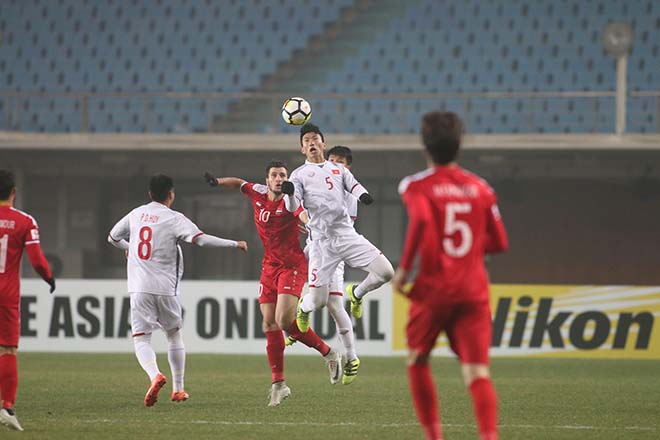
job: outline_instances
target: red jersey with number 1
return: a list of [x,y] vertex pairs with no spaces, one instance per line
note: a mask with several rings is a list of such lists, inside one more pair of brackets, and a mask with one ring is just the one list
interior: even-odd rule
[[307,265],[307,261],[301,248],[300,237],[298,226],[299,221],[298,215],[302,209],[293,214],[286,209],[284,199],[273,201],[269,200],[266,185],[252,183],[244,183],[241,187],[241,192],[251,199],[254,211],[254,221],[264,249],[263,264],[278,265],[296,270]]
[[456,165],[435,167],[405,178],[398,187],[409,216],[409,224],[400,266],[409,271],[416,255],[420,255],[419,272],[410,294],[411,300],[431,304],[446,304],[489,300],[488,277],[484,262],[484,254],[505,251],[508,247],[508,239],[497,205],[496,194],[486,181]]
[[18,306],[20,291],[20,264],[24,247],[28,250],[30,260],[35,270],[45,279],[52,277],[50,268],[41,250],[39,238],[39,230],[35,219],[28,214],[4,204],[0,209],[0,305],[13,306]]

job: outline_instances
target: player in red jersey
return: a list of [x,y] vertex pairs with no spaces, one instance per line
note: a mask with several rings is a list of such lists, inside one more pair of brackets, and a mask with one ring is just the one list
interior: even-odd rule
[[2,399],[2,407],[0,411],[0,423],[16,430],[23,430],[15,415],[14,406],[18,382],[17,367],[17,353],[20,331],[20,262],[24,247],[34,269],[50,286],[51,294],[55,289],[55,282],[48,263],[40,247],[39,230],[35,219],[26,213],[13,208],[16,192],[14,175],[6,170],[0,170],[0,395]]
[[272,374],[272,383],[269,406],[277,406],[284,399],[290,395],[290,390],[284,380],[284,353],[285,343],[282,329],[306,345],[317,350],[324,357],[329,369],[331,383],[337,383],[341,378],[341,357],[337,352],[326,344],[311,330],[305,333],[300,333],[295,319],[297,304],[307,277],[307,261],[301,248],[297,213],[290,213],[286,208],[281,190],[282,183],[288,179],[288,171],[284,162],[272,161],[266,167],[266,185],[251,183],[239,178],[231,177],[217,178],[207,172],[204,176],[206,181],[212,186],[218,186],[231,189],[238,189],[252,201],[254,212],[254,222],[263,245],[264,253],[259,290],[259,301],[267,343],[266,350]]
[[408,296],[412,300],[407,327],[407,341],[409,348],[408,376],[416,413],[427,439],[442,439],[436,394],[428,360],[440,332],[445,331],[452,349],[460,360],[464,381],[471,394],[481,440],[497,440],[497,396],[490,377],[489,364],[489,349],[492,331],[489,298],[488,276],[484,264],[484,254],[505,251],[508,247],[508,240],[497,206],[495,193],[486,181],[458,166],[455,161],[461,143],[463,124],[458,116],[449,112],[430,112],[422,118],[421,132],[429,169],[405,178],[398,189],[410,216],[404,248],[393,282],[394,288],[403,293],[415,256],[420,255],[419,270]]

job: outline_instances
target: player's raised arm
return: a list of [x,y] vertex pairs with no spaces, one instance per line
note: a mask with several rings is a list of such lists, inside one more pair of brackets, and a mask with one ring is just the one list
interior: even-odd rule
[[302,193],[303,195],[303,188],[299,180],[295,178],[295,174],[292,174],[291,179],[282,183],[281,190],[284,195],[285,193],[284,201],[285,199],[285,206],[288,211],[293,213],[298,211],[301,207]]
[[344,167],[342,174],[343,184],[346,191],[350,193],[355,197],[362,203],[366,205],[370,205],[374,201],[373,197],[369,194],[367,190],[354,176],[349,169]]
[[240,189],[242,185],[247,182],[243,179],[235,177],[224,177],[218,178],[209,172],[204,172],[204,179],[210,186],[214,187],[219,186],[223,188],[232,189]]

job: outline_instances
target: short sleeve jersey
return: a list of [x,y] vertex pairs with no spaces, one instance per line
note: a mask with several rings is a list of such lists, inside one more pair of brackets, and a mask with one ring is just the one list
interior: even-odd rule
[[342,165],[329,161],[318,164],[307,162],[292,172],[290,179],[293,183],[295,188],[294,196],[301,200],[309,216],[308,228],[311,232],[311,238],[332,236],[341,234],[341,230],[353,229],[353,223],[348,208],[346,196],[358,198],[366,191],[349,170]]
[[284,199],[273,201],[269,200],[267,187],[265,185],[245,182],[241,187],[241,192],[249,198],[252,202],[254,214],[254,221],[264,249],[263,264],[279,265],[287,268],[298,269],[307,265],[306,260],[300,244],[300,236],[298,228],[298,212],[292,213],[286,209]]
[[421,255],[419,271],[411,293],[411,298],[433,303],[451,303],[488,300],[488,277],[484,263],[484,256],[490,246],[494,252],[503,250],[508,246],[506,234],[497,206],[495,193],[485,180],[457,166],[444,166],[427,170],[405,178],[399,186],[399,191],[406,206],[411,222],[417,222],[421,236],[417,249],[410,249],[407,242],[400,263],[402,267],[409,268],[415,254]]
[[2,205],[0,209],[0,304],[18,304],[20,292],[20,263],[25,246],[39,245],[39,230],[36,220],[28,214],[12,207]]
[[192,243],[195,238],[203,233],[195,224],[181,213],[173,210],[160,203],[152,202],[134,209],[115,225],[110,232],[111,239],[117,241],[124,239],[130,241],[127,265],[128,293],[146,293],[173,296],[178,294],[178,286],[183,266],[182,254],[178,245],[182,241]]

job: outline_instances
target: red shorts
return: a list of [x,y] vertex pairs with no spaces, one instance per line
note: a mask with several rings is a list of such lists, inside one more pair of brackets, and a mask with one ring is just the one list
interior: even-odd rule
[[10,306],[0,305],[0,345],[18,347],[20,332],[20,312],[18,306]]
[[304,285],[307,280],[307,270],[303,267],[295,269],[287,268],[280,266],[263,265],[259,288],[259,304],[270,303],[276,303],[278,294],[289,294],[300,297]]
[[441,331],[445,331],[451,348],[457,355],[462,363],[488,364],[492,330],[492,323],[489,302],[477,302],[430,306],[419,302],[412,302],[406,331],[409,348],[415,350],[424,355],[429,354],[434,347]]

